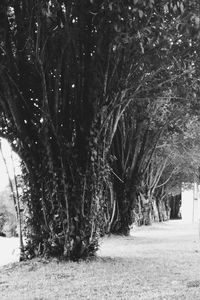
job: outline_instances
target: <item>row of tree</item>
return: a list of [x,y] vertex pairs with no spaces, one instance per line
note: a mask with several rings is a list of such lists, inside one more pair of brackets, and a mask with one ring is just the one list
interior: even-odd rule
[[[157,212],[160,220],[168,217],[167,187],[174,175],[178,177],[189,172],[184,172],[181,159],[188,153],[188,163],[192,173],[196,167],[198,143],[199,79],[199,5],[197,1],[120,0],[116,1],[100,0],[29,0],[1,0],[0,7],[0,130],[2,136],[7,138],[23,162],[24,188],[23,201],[28,209],[26,224],[27,247],[32,254],[61,255],[69,259],[76,259],[94,254],[98,246],[99,235],[109,232],[128,234],[130,226],[133,222],[148,224]],[[191,154],[191,146],[195,154]],[[189,161],[192,157],[193,166]]]

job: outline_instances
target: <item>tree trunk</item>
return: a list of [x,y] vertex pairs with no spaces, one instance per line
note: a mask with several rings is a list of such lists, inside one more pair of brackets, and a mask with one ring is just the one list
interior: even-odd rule
[[28,204],[29,213],[26,225],[26,234],[28,241],[27,253],[31,256],[43,254],[54,256],[62,256],[68,259],[77,259],[93,255],[97,249],[98,245],[97,241],[101,230],[102,222],[102,207],[103,197],[101,193],[102,189],[99,173],[99,165],[97,160],[95,151],[92,150],[85,163],[76,157],[80,157],[79,148],[64,149],[66,148],[60,145],[60,150],[54,140],[48,147],[48,151],[42,153],[40,163],[37,169],[28,167],[28,173],[24,172],[29,189],[24,197],[24,202]]
[[136,197],[136,194],[134,189],[129,187],[126,183],[117,181],[115,185],[115,189],[117,206],[117,211],[114,219],[113,224],[111,227],[111,233],[125,235],[129,235],[130,231],[130,226],[132,225],[133,221],[133,209]]
[[155,222],[159,222],[159,215],[158,208],[156,204],[156,200],[154,200],[153,203],[153,217]]
[[180,194],[178,195],[174,195],[176,196],[170,195],[169,198],[170,214],[170,219],[177,219],[181,218],[180,212],[181,200],[181,196]]

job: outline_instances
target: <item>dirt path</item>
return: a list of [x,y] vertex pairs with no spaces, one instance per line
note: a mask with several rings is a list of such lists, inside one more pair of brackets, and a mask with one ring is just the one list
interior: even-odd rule
[[175,221],[171,221],[159,224],[154,224],[150,227],[141,227],[132,230],[130,237],[120,237],[113,236],[104,240],[99,254],[103,257],[109,256],[128,259],[130,263],[134,265],[135,273],[138,277],[138,283],[143,291],[138,299],[200,299],[200,248],[198,224],[184,223],[179,220]]
[[181,254],[188,255],[195,253],[200,250],[199,243],[199,239],[198,224],[185,223],[180,220],[174,220],[172,221],[156,224],[151,225],[153,226],[137,227],[133,228],[131,232],[131,236],[127,237],[121,237],[115,236],[104,238],[102,242],[101,249],[99,252],[99,256],[124,257],[134,258],[137,257],[143,257],[145,258],[150,257],[154,258],[159,257],[168,257],[169,255],[175,258]]
[[34,300],[49,299],[64,299],[77,300],[81,299],[102,300],[106,299],[137,300],[159,300],[164,299],[175,300],[200,300],[200,251],[198,226],[191,224],[185,224],[181,221],[171,221],[160,224],[155,224],[151,227],[143,227],[133,230],[131,237],[121,237],[113,236],[104,238],[101,242],[101,248],[98,253],[99,259],[90,262],[68,263],[53,261],[48,264],[37,260],[16,265],[15,267],[11,267],[7,266],[0,269],[0,299],[3,300],[20,299],[18,300],[29,299]]

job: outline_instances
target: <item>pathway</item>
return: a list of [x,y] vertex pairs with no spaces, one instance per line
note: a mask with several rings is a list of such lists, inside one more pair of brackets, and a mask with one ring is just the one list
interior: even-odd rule
[[112,236],[112,238],[104,238],[99,255],[102,257],[109,257],[122,259],[125,263],[130,275],[133,274],[133,287],[136,292],[134,299],[155,299],[200,300],[200,245],[198,224],[185,223],[179,219],[167,222],[154,224],[150,227],[142,227],[133,229],[130,237],[122,237]]

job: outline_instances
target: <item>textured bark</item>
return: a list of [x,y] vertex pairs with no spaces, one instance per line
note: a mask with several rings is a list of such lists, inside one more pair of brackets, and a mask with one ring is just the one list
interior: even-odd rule
[[116,184],[115,191],[117,207],[113,222],[111,227],[110,232],[116,234],[129,235],[130,227],[131,223],[132,225],[131,218],[130,204],[129,202],[127,198],[126,200],[125,189],[124,184],[122,183],[117,182]]

